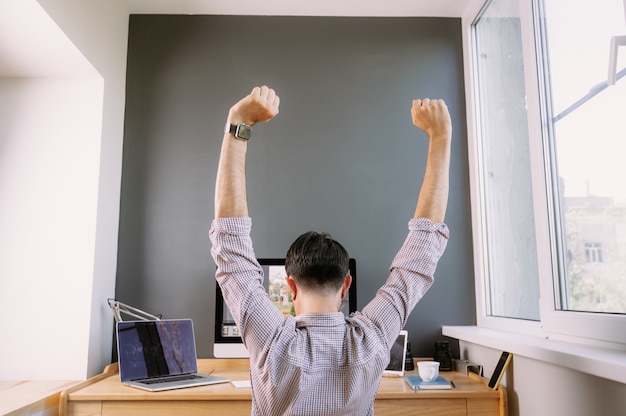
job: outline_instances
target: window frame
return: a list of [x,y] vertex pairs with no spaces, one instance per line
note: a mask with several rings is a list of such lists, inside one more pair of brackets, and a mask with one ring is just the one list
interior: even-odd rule
[[542,21],[537,12],[541,0],[520,1],[520,12],[526,94],[533,200],[537,245],[537,261],[540,290],[540,321],[530,321],[488,315],[489,307],[489,284],[487,272],[484,218],[481,196],[480,152],[481,148],[479,140],[480,124],[478,95],[473,27],[492,0],[471,0],[462,17],[462,28],[465,75],[471,217],[473,236],[477,323],[479,327],[603,347],[622,349],[626,348],[626,315],[616,315],[558,310],[560,295],[558,281],[562,275],[558,269],[556,233],[559,225],[552,195],[555,188],[550,172],[553,154],[551,146],[552,125],[548,121],[549,96],[543,83],[544,69],[540,63],[541,45],[536,45],[535,41],[544,42]]

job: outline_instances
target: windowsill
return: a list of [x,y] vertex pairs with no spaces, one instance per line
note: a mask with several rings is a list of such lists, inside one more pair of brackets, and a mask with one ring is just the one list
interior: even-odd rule
[[442,331],[443,335],[463,341],[487,347],[510,352],[514,354],[582,372],[588,374],[626,384],[626,351],[620,351],[542,338],[473,326],[443,326]]

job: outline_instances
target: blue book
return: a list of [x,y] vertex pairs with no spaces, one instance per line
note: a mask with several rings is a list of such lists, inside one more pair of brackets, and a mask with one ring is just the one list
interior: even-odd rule
[[438,376],[435,380],[427,382],[423,381],[420,376],[406,376],[406,381],[413,390],[443,390],[452,388],[452,384],[447,380],[441,376]]

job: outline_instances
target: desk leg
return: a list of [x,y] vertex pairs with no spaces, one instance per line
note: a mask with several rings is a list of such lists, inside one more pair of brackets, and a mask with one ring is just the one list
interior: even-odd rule
[[60,416],[64,416],[68,415],[68,398],[71,393],[105,378],[109,377],[109,376],[118,372],[118,367],[117,363],[107,365],[102,373],[97,375],[91,378],[68,389],[61,392],[59,402],[58,413]]
[[498,391],[500,395],[500,409],[499,407],[500,412],[500,416],[508,416],[508,400],[506,388],[502,386],[498,386]]

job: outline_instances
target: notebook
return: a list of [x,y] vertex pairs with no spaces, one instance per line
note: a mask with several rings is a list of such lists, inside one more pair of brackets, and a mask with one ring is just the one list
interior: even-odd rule
[[229,382],[227,378],[197,373],[197,359],[193,326],[191,319],[176,319],[174,320],[135,321],[122,321],[116,323],[117,337],[119,370],[121,382],[126,385],[150,391],[158,391]]
[[406,376],[406,381],[413,390],[431,390],[452,389],[453,383],[440,376],[433,380],[428,382],[423,381],[419,375],[412,376]]
[[407,344],[408,332],[405,330],[401,330],[396,340],[392,346],[390,352],[390,361],[383,373],[383,377],[400,377],[404,376],[405,368],[405,359],[407,348]]

